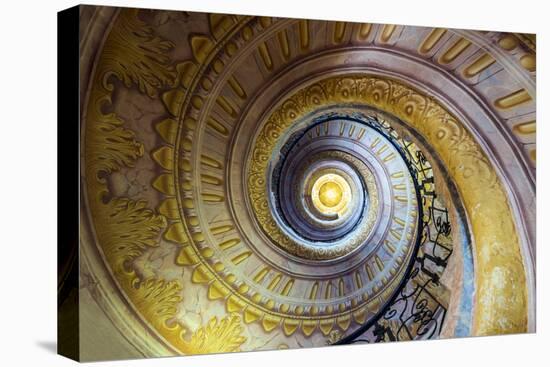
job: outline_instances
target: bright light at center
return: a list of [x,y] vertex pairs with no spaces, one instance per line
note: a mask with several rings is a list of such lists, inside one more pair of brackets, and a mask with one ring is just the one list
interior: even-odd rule
[[337,205],[341,200],[343,195],[341,187],[335,182],[331,181],[325,183],[320,187],[319,194],[319,198],[322,204],[328,207],[333,207]]
[[314,207],[323,214],[328,215],[332,215],[337,214],[342,215],[347,210],[351,197],[351,190],[349,184],[342,176],[333,173],[329,173],[318,178],[313,185],[311,193],[311,197]]

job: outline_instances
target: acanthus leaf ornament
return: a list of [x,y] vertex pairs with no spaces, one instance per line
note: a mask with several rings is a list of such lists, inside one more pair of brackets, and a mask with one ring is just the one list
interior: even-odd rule
[[[106,41],[102,55],[98,62],[87,114],[87,129],[85,137],[85,167],[90,208],[93,214],[96,231],[101,246],[118,282],[139,312],[150,324],[184,354],[198,353],[209,346],[204,343],[198,346],[185,340],[187,328],[174,320],[181,297],[182,287],[180,282],[154,278],[143,279],[134,271],[132,261],[141,255],[147,247],[156,246],[161,232],[167,225],[166,217],[155,213],[143,200],[136,201],[122,197],[110,197],[106,177],[122,168],[133,167],[136,160],[143,156],[144,150],[143,144],[135,140],[134,132],[124,127],[124,121],[114,113],[105,113],[104,109],[110,104],[114,87],[109,78],[115,76],[128,87],[136,85],[141,92],[153,97],[158,96],[158,89],[172,84],[176,76],[167,53],[173,46],[170,42],[160,39],[143,21],[138,20],[138,9],[123,9]],[[211,332],[232,335],[229,343],[223,351],[235,351],[246,339],[236,334],[241,331],[238,318],[234,317],[222,320],[214,329],[211,322],[206,330],[200,329],[190,337],[199,340]]]

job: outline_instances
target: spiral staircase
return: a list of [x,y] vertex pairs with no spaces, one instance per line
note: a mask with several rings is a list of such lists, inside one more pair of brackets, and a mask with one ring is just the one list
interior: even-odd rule
[[535,226],[536,98],[535,41],[532,35],[422,27],[84,6],[81,10],[81,171],[80,334],[84,359],[135,357],[312,347],[330,345],[533,332],[535,323]]

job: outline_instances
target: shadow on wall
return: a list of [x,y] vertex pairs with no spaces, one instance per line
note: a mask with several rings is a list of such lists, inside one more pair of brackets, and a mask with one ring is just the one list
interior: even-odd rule
[[36,345],[40,347],[48,352],[55,354],[57,354],[57,342],[55,341],[36,341]]

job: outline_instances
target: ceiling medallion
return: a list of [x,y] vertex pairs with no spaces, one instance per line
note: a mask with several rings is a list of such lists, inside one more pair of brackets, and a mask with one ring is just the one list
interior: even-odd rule
[[318,178],[313,185],[311,192],[311,199],[316,209],[323,214],[329,217],[335,217],[337,218],[343,214],[348,210],[348,204],[353,198],[351,194],[351,190],[349,184],[340,175],[333,173],[328,173]]

